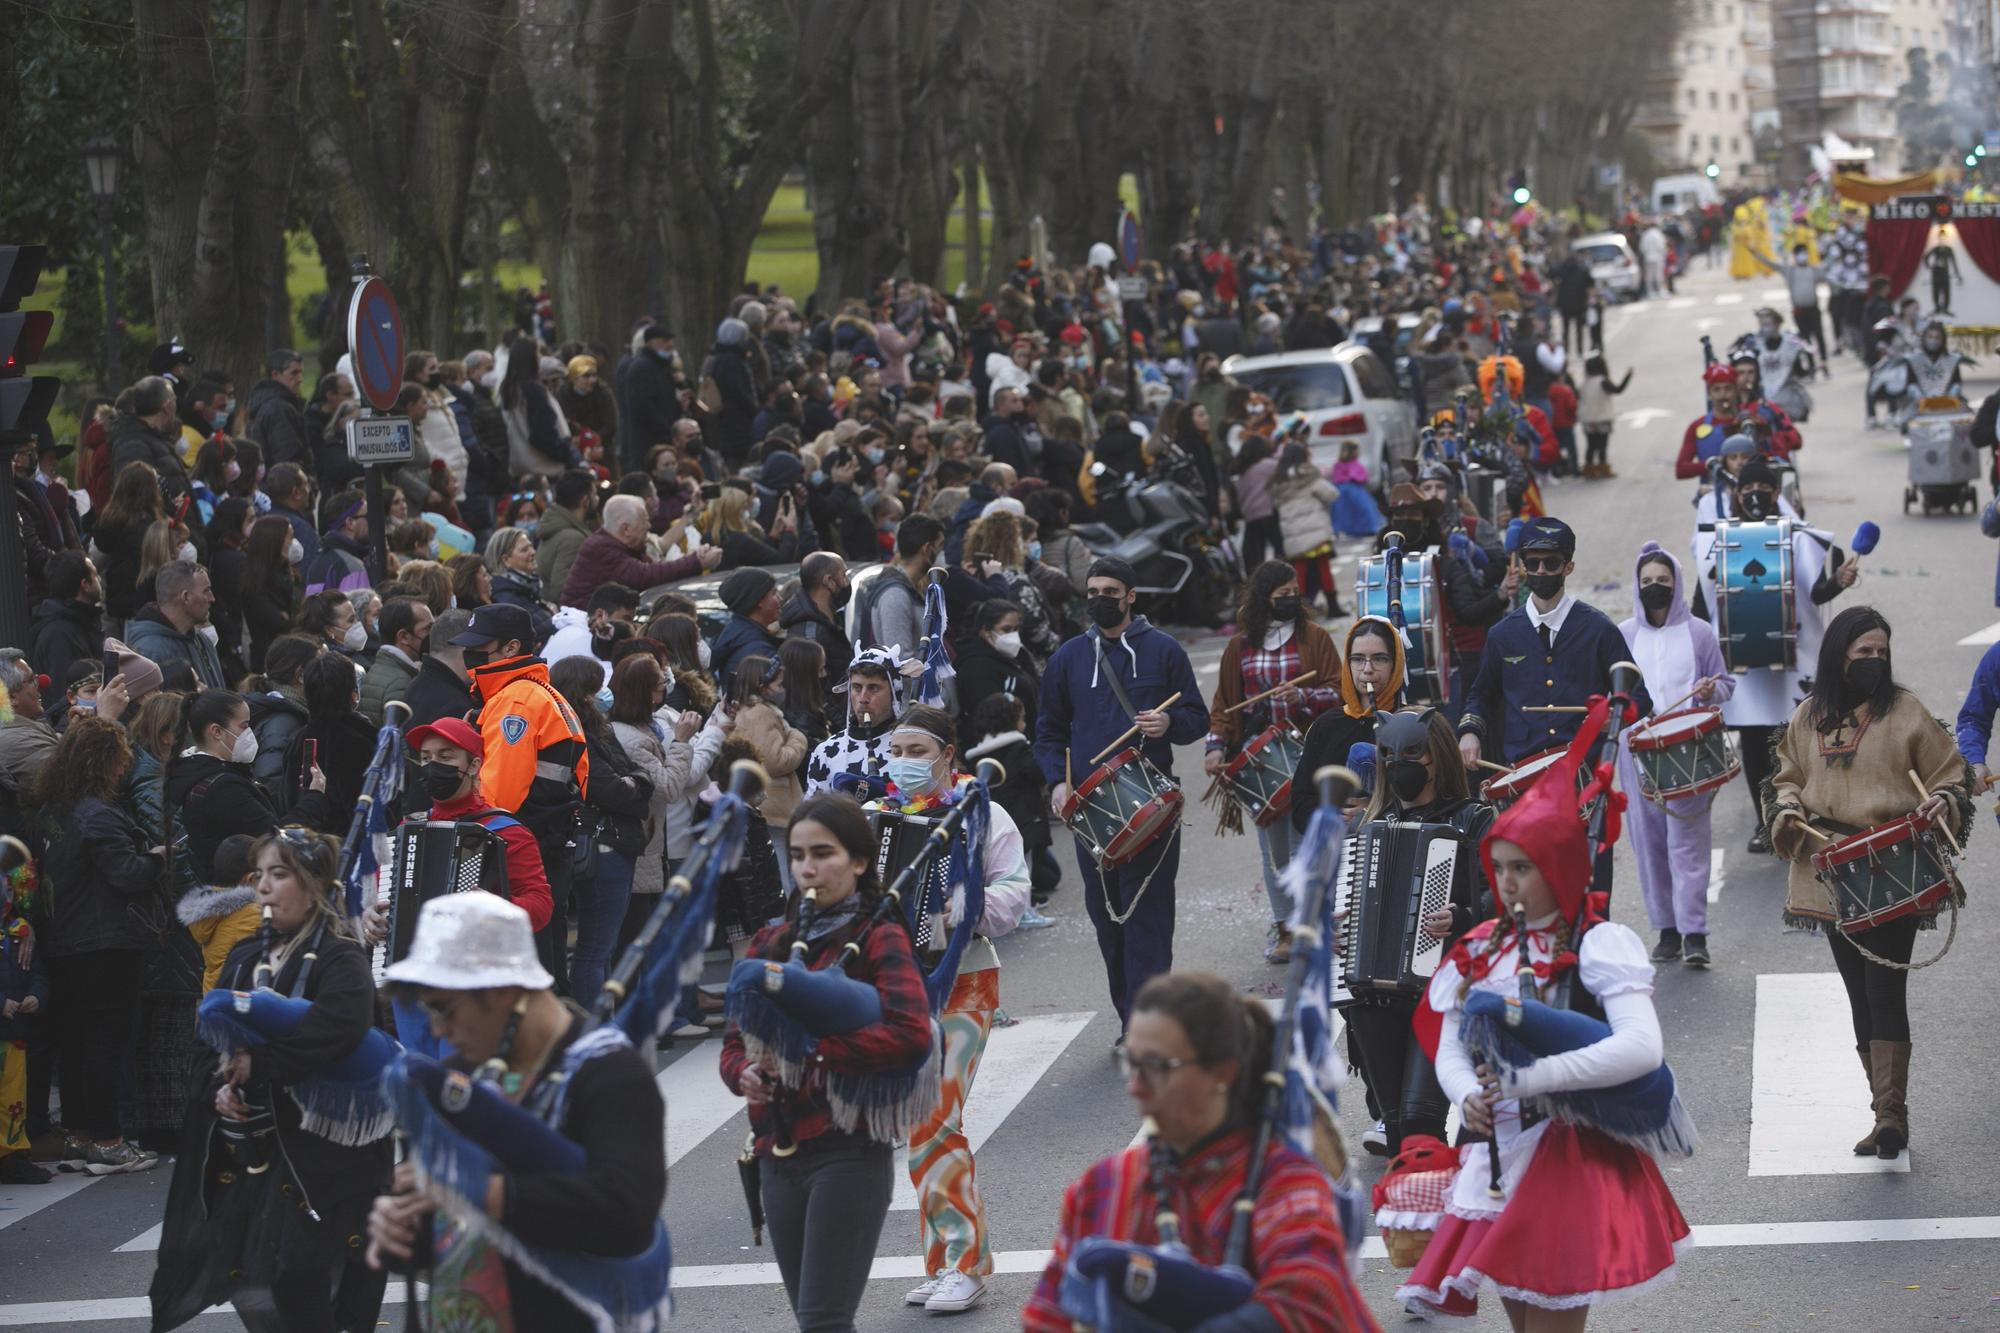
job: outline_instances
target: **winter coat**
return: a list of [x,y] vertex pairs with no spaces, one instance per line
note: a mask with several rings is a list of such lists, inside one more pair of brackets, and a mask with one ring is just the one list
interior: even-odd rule
[[291,630],[301,610],[299,587],[291,566],[281,562],[272,567],[253,572],[243,591],[242,613],[249,633],[249,663],[252,670],[261,671],[268,648],[275,639]]
[[751,445],[751,425],[758,409],[758,396],[744,347],[718,344],[712,348],[703,374],[713,380],[721,400],[721,408],[709,419],[713,430],[708,433],[713,443],[732,464],[740,463],[747,455]]
[[727,692],[737,664],[741,659],[754,655],[775,656],[783,640],[759,623],[746,617],[733,614],[712,643],[711,674],[719,690]]
[[1276,512],[1273,484],[1277,468],[1275,458],[1265,458],[1253,464],[1238,476],[1236,486],[1240,512],[1246,521],[1255,521],[1272,517]]
[[1044,531],[1040,536],[1043,544],[1042,562],[1061,572],[1067,580],[1074,594],[1079,595],[1086,586],[1089,568],[1094,556],[1087,544],[1072,532],[1066,529],[1053,534]]
[[829,685],[845,683],[853,654],[853,648],[840,624],[820,611],[817,605],[801,590],[782,606],[778,624],[786,638],[804,638],[819,644],[825,656],[825,679]]
[[644,349],[631,360],[625,379],[622,429],[625,437],[624,455],[641,464],[652,446],[671,441],[674,426],[684,415],[674,377],[674,359],[664,360]]
[[198,632],[180,633],[156,606],[149,603],[133,616],[125,626],[124,642],[135,652],[152,660],[165,674],[174,663],[186,663],[202,688],[229,689],[216,647]]
[[39,777],[58,740],[56,732],[42,719],[18,716],[0,724],[0,783],[27,801],[32,801]]
[[195,885],[181,895],[176,905],[176,916],[201,949],[203,962],[202,989],[204,993],[215,986],[227,956],[236,945],[256,933],[261,924],[261,912],[256,902],[254,889],[246,885]]
[[687,802],[694,788],[691,771],[693,756],[691,744],[674,740],[670,732],[656,720],[643,727],[621,722],[610,723],[614,734],[630,763],[651,783],[648,822],[651,834],[644,850],[636,860],[632,893],[656,895],[663,891],[665,852],[672,809]]
[[734,736],[750,743],[757,753],[758,761],[770,776],[762,807],[766,821],[782,829],[802,797],[803,770],[809,747],[805,734],[787,724],[778,709],[765,701],[746,703],[736,714]]
[[522,399],[511,407],[501,404],[508,440],[508,467],[512,473],[554,476],[582,462],[562,429],[561,420],[552,399],[539,383],[530,382],[522,386]]
[[385,721],[387,703],[402,702],[417,675],[418,664],[411,661],[392,645],[385,644],[378,652],[361,680],[358,709],[373,725],[380,727]]
[[1024,650],[1015,657],[1007,657],[989,643],[984,635],[974,633],[962,646],[954,663],[955,677],[961,707],[960,734],[962,739],[973,736],[972,717],[980,703],[995,694],[1011,695],[1021,703],[1025,717],[1024,725],[1028,735],[1033,735],[1038,719],[1040,680],[1033,657]]
[[426,656],[420,664],[416,675],[406,691],[404,701],[411,711],[406,730],[446,717],[463,718],[476,707],[468,682],[436,656]]
[[38,672],[48,675],[59,687],[65,679],[70,665],[77,660],[93,660],[101,657],[104,638],[100,608],[95,604],[68,599],[46,599],[35,608],[29,641],[29,660]]
[[147,523],[137,521],[129,525],[101,517],[92,532],[91,544],[102,558],[98,562],[104,601],[104,612],[114,621],[124,621],[153,596],[151,587],[142,589],[137,585],[141,556],[140,549]]
[[[492,602],[519,606],[528,612],[537,638],[544,642],[555,632],[555,625],[543,597],[545,585],[538,575],[526,575],[505,569],[491,575]],[[575,603],[579,609],[584,604]]]
[[1287,559],[1299,559],[1324,548],[1330,553],[1334,537],[1329,508],[1338,493],[1335,487],[1315,470],[1306,467],[1290,475],[1276,478],[1271,485],[1280,526],[1282,546]]
[[245,701],[250,711],[251,726],[258,739],[258,753],[251,766],[251,775],[275,800],[283,790],[284,759],[294,740],[306,726],[309,716],[303,697],[296,689],[281,686],[278,690],[261,693],[245,693]]
[[1112,673],[1136,712],[1157,708],[1171,695],[1179,699],[1166,710],[1169,726],[1164,736],[1132,741],[1163,774],[1172,775],[1173,746],[1194,744],[1208,733],[1209,714],[1186,650],[1172,635],[1157,629],[1143,616],[1136,616],[1117,639],[1105,638],[1097,626],[1063,644],[1050,661],[1042,683],[1041,703],[1035,735],[1035,754],[1050,785],[1084,778],[1092,767],[1091,760],[1133,725],[1106,675]]
[[561,590],[560,605],[585,609],[592,593],[603,584],[616,582],[641,592],[659,585],[694,577],[702,571],[701,559],[692,555],[668,561],[651,561],[635,553],[609,531],[599,528],[580,544],[573,564]]
[[166,795],[188,839],[189,861],[197,882],[212,882],[214,855],[221,843],[232,834],[259,836],[269,833],[283,822],[301,822],[320,828],[332,822],[325,796],[309,791],[287,812],[264,787],[253,780],[246,766],[227,763],[201,751],[175,757],[167,774]]
[[253,386],[246,401],[246,435],[261,446],[266,467],[288,462],[296,463],[310,474],[316,464],[314,436],[306,421],[303,401],[291,389],[274,379],[266,378]]
[[565,586],[579,550],[592,530],[570,510],[556,506],[549,509],[542,515],[536,534],[536,572],[540,579],[542,589],[562,590]]
[[190,488],[190,480],[179,451],[180,436],[177,426],[169,434],[156,431],[142,419],[128,414],[119,414],[113,418],[107,432],[111,451],[114,488],[116,475],[132,462],[146,462],[158,473],[162,492],[170,501],[186,494]]
[[1050,847],[1052,840],[1049,824],[1047,789],[1025,734],[1019,731],[1007,731],[982,740],[967,751],[962,766],[974,770],[979,759],[990,756],[1000,762],[1006,773],[1005,781],[992,791],[993,798],[1013,820],[1019,831],[1025,852],[1029,855]]
[[147,950],[157,939],[163,859],[147,849],[156,844],[126,811],[95,797],[86,797],[62,816],[62,830],[39,861],[47,902],[48,924],[41,936],[41,948],[52,958],[69,958],[104,949]]

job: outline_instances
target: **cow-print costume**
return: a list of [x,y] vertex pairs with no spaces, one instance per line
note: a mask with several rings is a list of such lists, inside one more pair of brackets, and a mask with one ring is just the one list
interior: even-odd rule
[[853,728],[834,734],[812,750],[807,766],[805,796],[810,797],[830,791],[833,777],[841,773],[861,773],[872,755],[878,774],[887,760],[890,737],[896,723],[891,718],[872,736],[858,735]]

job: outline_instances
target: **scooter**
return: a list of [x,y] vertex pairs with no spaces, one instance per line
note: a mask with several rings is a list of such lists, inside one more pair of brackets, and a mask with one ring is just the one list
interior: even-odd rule
[[1091,468],[1099,489],[1094,521],[1074,524],[1073,531],[1097,555],[1114,556],[1131,564],[1139,578],[1138,589],[1152,617],[1211,629],[1226,620],[1240,576],[1240,562],[1232,544],[1218,534],[1200,497],[1203,483],[1190,458],[1170,442],[1163,442],[1164,451],[1147,477],[1129,478],[1098,463]]

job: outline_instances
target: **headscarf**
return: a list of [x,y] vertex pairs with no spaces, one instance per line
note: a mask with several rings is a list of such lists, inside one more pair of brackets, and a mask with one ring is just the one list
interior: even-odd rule
[[[1371,717],[1376,710],[1393,706],[1392,701],[1398,697],[1405,678],[1405,653],[1402,638],[1391,622],[1380,616],[1360,616],[1350,628],[1343,645],[1339,686],[1346,716],[1358,719]],[[1389,679],[1384,687],[1374,693],[1372,710],[1368,694],[1355,683],[1348,662],[1354,639],[1365,630],[1370,630],[1389,640],[1394,660]]]
[[567,363],[566,372],[569,382],[573,388],[578,387],[583,376],[598,371],[600,365],[594,357],[587,355],[577,355]]

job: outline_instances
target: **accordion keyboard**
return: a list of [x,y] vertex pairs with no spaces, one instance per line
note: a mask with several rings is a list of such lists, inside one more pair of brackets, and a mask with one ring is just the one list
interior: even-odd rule
[[1444,941],[1422,930],[1422,924],[1432,913],[1450,908],[1459,843],[1445,838],[1433,838],[1425,848],[1426,857],[1416,901],[1414,928],[1411,933],[1414,942],[1410,962],[1410,972],[1417,977],[1428,978],[1435,974],[1443,955]]

